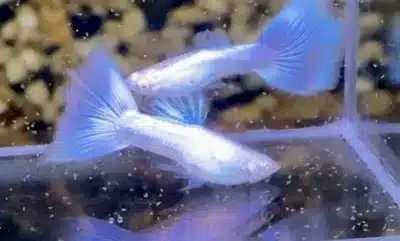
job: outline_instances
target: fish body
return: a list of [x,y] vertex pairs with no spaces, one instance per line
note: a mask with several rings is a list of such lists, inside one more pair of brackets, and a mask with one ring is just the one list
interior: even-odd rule
[[142,95],[163,96],[170,96],[178,95],[185,91],[193,92],[199,89],[205,89],[218,79],[238,73],[244,74],[254,67],[251,59],[257,60],[261,57],[266,58],[256,51],[256,44],[249,44],[232,47],[224,47],[196,50],[173,57],[145,69],[136,72],[130,75],[127,80],[127,84],[131,90]]
[[200,126],[173,123],[160,119],[138,113],[126,112],[126,115],[121,118],[126,129],[123,131],[124,139],[127,140],[140,138],[141,142],[135,142],[130,144],[143,149],[164,156],[175,161],[187,171],[190,175],[206,181],[217,184],[232,185],[248,182],[252,183],[260,181],[278,170],[279,165],[264,155],[244,146],[233,142]]
[[245,183],[254,183],[266,178],[279,169],[280,165],[266,155],[229,140],[206,129],[202,125],[186,124],[190,123],[200,123],[206,119],[207,106],[205,99],[195,96],[178,98],[180,100],[160,98],[154,101],[154,116],[140,113],[133,97],[106,51],[97,50],[89,54],[87,61],[81,68],[74,72],[70,72],[71,81],[67,94],[67,100],[65,112],[58,125],[54,139],[45,156],[46,161],[54,163],[62,163],[74,161],[82,161],[101,157],[127,147],[137,147],[169,158],[178,165],[160,166],[160,168],[178,173],[192,180],[191,186],[197,186],[207,182],[216,184],[229,185]]
[[168,58],[162,62],[131,74],[127,79],[128,87],[137,94],[157,96],[174,96],[189,92],[191,93],[206,88],[221,78],[239,74],[258,73],[264,80],[266,84],[276,89],[294,94],[307,95],[336,88],[339,65],[342,56],[341,47],[343,35],[343,22],[333,17],[330,0],[290,0],[281,12],[270,21],[255,43],[232,45],[228,36],[216,31],[199,33],[195,38],[195,45],[194,50],[180,55]]
[[160,240],[165,241],[218,241],[222,240],[241,241],[246,241],[251,233],[262,226],[265,221],[265,214],[264,210],[276,197],[279,193],[278,188],[262,185],[258,187],[239,187],[214,190],[207,192],[203,192],[199,195],[190,194],[185,202],[178,205],[179,212],[162,221],[150,228],[134,232],[119,227],[104,220],[84,216],[67,219],[61,223],[62,229],[61,235],[62,240],[69,241],[152,241]]

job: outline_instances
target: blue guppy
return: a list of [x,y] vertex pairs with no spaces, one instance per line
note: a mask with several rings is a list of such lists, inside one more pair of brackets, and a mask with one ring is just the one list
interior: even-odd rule
[[[224,33],[206,32],[196,35],[194,49],[181,55],[171,57],[157,64],[136,72],[125,78],[119,73],[110,53],[100,47],[90,52],[80,68],[68,71],[71,81],[66,92],[66,109],[57,127],[53,142],[47,148],[41,163],[45,165],[86,162],[129,147],[137,148],[166,157],[172,163],[156,165],[162,170],[173,172],[179,177],[190,180],[184,190],[190,190],[201,186],[206,183],[226,187],[243,184],[256,184],[267,178],[280,169],[281,165],[266,154],[231,140],[205,127],[210,105],[204,92],[222,78],[236,74],[257,73],[270,86],[278,90],[299,95],[310,95],[333,89],[337,84],[337,72],[342,55],[343,33],[343,20],[334,18],[329,0],[290,0],[281,12],[269,22],[255,43],[234,45]],[[272,201],[262,202],[261,197],[276,196],[277,192],[266,195],[264,189],[249,193],[232,191],[226,195],[228,199],[222,202],[207,198],[205,205],[199,205],[200,198],[188,204],[196,206],[186,211],[181,218],[168,225],[149,232],[131,232],[90,217],[71,218],[65,226],[80,227],[67,231],[63,239],[100,241],[117,240],[232,240],[247,241],[252,230],[259,228],[265,220],[253,216]],[[259,236],[260,240],[277,240],[274,231],[284,231],[285,224],[278,225],[274,229]],[[150,113],[143,113],[137,100],[141,97],[149,97]],[[238,227],[244,222],[254,225],[243,231]],[[287,222],[300,223],[301,218],[295,217]],[[317,238],[324,238],[324,227]],[[224,212],[210,219],[209,215],[216,214]],[[218,222],[217,217],[226,217]],[[312,212],[311,217],[319,217]],[[269,192],[275,188],[268,187]]]
[[[342,22],[333,17],[328,1],[308,1],[292,0],[287,3],[285,8],[268,24],[257,43],[246,45],[229,45],[226,37],[220,34],[211,33],[209,37],[202,35],[197,36],[197,49],[182,55],[176,56],[141,71],[134,73],[124,80],[117,71],[110,54],[99,48],[89,54],[86,61],[79,69],[69,71],[71,83],[67,91],[66,108],[55,135],[54,141],[47,150],[44,163],[59,163],[83,161],[100,157],[127,147],[135,147],[164,156],[174,161],[172,165],[159,165],[161,169],[172,171],[190,180],[188,188],[197,187],[205,183],[228,185],[259,182],[279,170],[280,165],[264,154],[227,139],[218,134],[206,129],[204,125],[208,112],[208,102],[203,92],[207,85],[221,77],[233,74],[254,71],[260,74],[268,84],[281,90],[296,94],[309,94],[333,88],[336,84],[335,72],[341,55],[342,33]],[[140,95],[151,96],[151,115],[140,112],[135,97]]]

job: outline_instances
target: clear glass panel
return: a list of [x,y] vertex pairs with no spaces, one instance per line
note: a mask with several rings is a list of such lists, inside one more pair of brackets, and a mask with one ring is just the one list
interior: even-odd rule
[[[149,165],[163,159],[150,154],[127,152],[114,155],[86,166],[72,165],[50,169],[36,167],[37,158],[25,156],[2,159],[0,170],[1,181],[5,198],[2,209],[5,215],[9,215],[19,230],[21,236],[33,238],[46,237],[40,240],[63,236],[68,241],[72,234],[77,232],[76,226],[60,226],[60,220],[78,215],[86,215],[97,219],[79,225],[85,230],[75,235],[93,235],[94,229],[99,236],[108,233],[108,237],[143,238],[137,240],[171,240],[166,237],[176,240],[186,240],[184,235],[194,236],[193,240],[202,240],[206,237],[224,237],[220,240],[229,240],[242,234],[262,240],[278,235],[294,241],[301,240],[321,240],[369,237],[392,236],[399,231],[399,211],[391,197],[383,188],[363,162],[345,141],[333,138],[303,141],[255,143],[251,146],[257,149],[263,151],[282,164],[282,169],[276,173],[266,182],[250,186],[222,187],[204,187],[187,194],[177,191],[185,182],[170,174],[161,172]],[[120,230],[108,223],[113,223],[125,228]],[[256,201],[263,196],[263,202]],[[56,228],[49,230],[49,225]]]
[[[113,50],[124,74],[149,66],[171,56],[184,52],[191,47],[194,34],[206,29],[219,28],[225,30],[234,43],[250,43],[256,40],[268,20],[279,12],[285,2],[279,0],[242,2],[238,1],[120,1],[80,2],[39,0],[34,3],[30,1],[9,1],[0,5],[1,50],[4,86],[0,88],[0,115],[2,126],[0,130],[0,146],[21,146],[0,149],[0,189],[3,195],[0,224],[0,240],[56,240],[61,237],[64,241],[89,240],[103,241],[118,240],[186,241],[225,240],[235,241],[256,240],[309,240],[350,239],[369,237],[393,237],[399,233],[400,178],[398,171],[400,164],[397,145],[400,128],[397,124],[398,90],[395,74],[389,71],[390,64],[395,63],[397,51],[396,38],[389,37],[390,29],[397,26],[393,18],[400,9],[395,1],[357,1],[361,11],[359,16],[352,10],[347,14],[345,47],[347,63],[338,65],[338,85],[333,90],[307,97],[291,96],[281,93],[267,85],[256,75],[242,75],[224,79],[224,88],[217,87],[211,91],[212,105],[209,121],[211,130],[220,131],[229,138],[263,151],[283,166],[263,183],[230,187],[206,185],[186,193],[179,190],[187,183],[187,178],[160,171],[154,164],[171,160],[135,149],[112,154],[97,161],[56,166],[36,165],[45,147],[32,144],[51,143],[53,131],[63,108],[62,92],[67,80],[62,74],[67,67],[76,67],[92,46],[101,43]],[[332,1],[331,15],[341,19],[344,14],[341,1]],[[358,19],[360,34],[358,56],[351,50],[354,42]],[[81,217],[78,223],[67,219]],[[355,1],[348,0],[353,8],[357,5]],[[362,121],[357,118],[356,113],[362,114]],[[82,215],[93,218],[84,219]]]
[[[315,240],[342,239],[368,237],[389,236],[398,232],[398,218],[399,212],[390,195],[388,195],[374,175],[357,154],[349,143],[340,139],[320,139],[301,142],[297,141],[290,144],[276,144],[269,146],[269,151],[279,160],[285,164],[282,170],[278,173],[284,198],[282,207],[284,216],[298,213],[298,208],[318,208],[324,212],[325,219],[316,219],[327,223],[325,228],[321,223],[313,230],[305,223],[290,223],[290,216],[281,223],[289,226],[289,230],[293,230],[296,234],[293,240]],[[303,228],[303,232],[298,231],[299,227]],[[274,176],[269,183],[274,183]],[[309,238],[302,239],[302,235]],[[315,217],[320,217],[314,213]]]
[[357,87],[359,95],[359,110],[363,117],[383,122],[392,122],[396,123],[400,121],[398,105],[399,85],[398,65],[399,53],[399,18],[400,6],[394,1],[371,1],[362,5],[360,16],[360,37],[358,57],[359,63]]

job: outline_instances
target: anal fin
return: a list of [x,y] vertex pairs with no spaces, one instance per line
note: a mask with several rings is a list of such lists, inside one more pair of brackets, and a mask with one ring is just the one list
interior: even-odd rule
[[157,164],[157,168],[164,171],[174,173],[175,177],[181,179],[187,179],[188,181],[187,185],[179,190],[180,191],[189,191],[189,190],[198,188],[205,184],[205,181],[202,180],[198,178],[190,176],[184,169],[184,168],[179,166],[176,164],[171,163],[165,164],[167,163],[163,163],[161,164]]
[[209,102],[207,96],[203,93],[192,93],[191,95],[187,95],[162,98],[155,98],[152,102],[151,110],[150,112],[156,116],[167,119],[169,121],[187,124],[199,125],[203,125],[206,121],[209,110]]

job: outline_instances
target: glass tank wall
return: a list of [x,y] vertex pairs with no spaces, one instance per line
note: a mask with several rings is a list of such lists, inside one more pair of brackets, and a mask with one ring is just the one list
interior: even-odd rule
[[261,240],[309,241],[330,240],[399,240],[400,196],[399,155],[396,146],[400,139],[400,119],[397,114],[399,104],[397,67],[400,45],[400,5],[394,0],[379,1],[363,0],[332,1],[325,12],[344,23],[343,58],[337,65],[335,88],[309,96],[290,95],[273,88],[255,74],[231,76],[220,80],[222,84],[209,89],[207,93],[211,101],[211,109],[205,128],[264,153],[281,165],[279,170],[259,183],[230,186],[207,184],[189,191],[180,191],[188,182],[188,178],[158,168],[158,164],[174,161],[133,147],[95,160],[56,165],[38,165],[51,140],[64,107],[64,89],[69,79],[63,75],[66,69],[77,67],[93,46],[102,45],[112,51],[124,76],[190,50],[196,33],[208,30],[226,31],[233,44],[253,43],[284,6],[283,0],[155,1],[103,0],[99,1],[33,0],[29,1],[2,1],[0,6],[1,52],[0,63],[1,67],[0,108],[1,113],[0,152],[0,240],[17,240],[112,241],[119,240],[158,241]]

